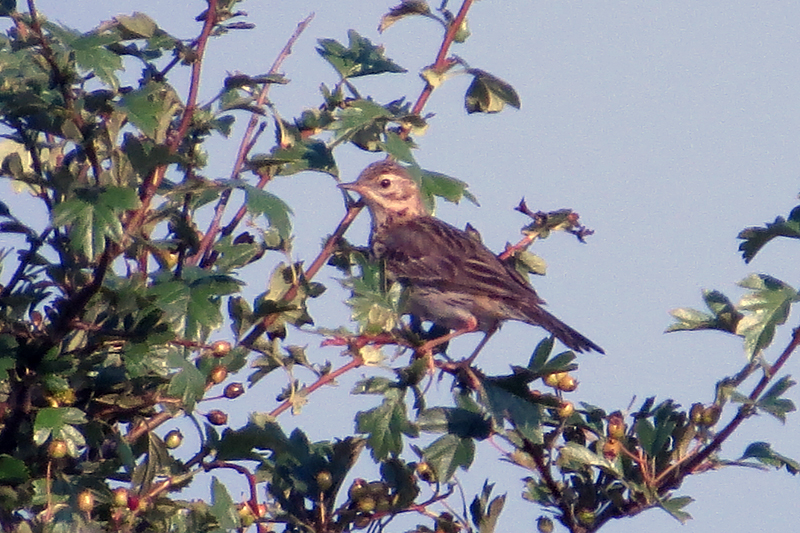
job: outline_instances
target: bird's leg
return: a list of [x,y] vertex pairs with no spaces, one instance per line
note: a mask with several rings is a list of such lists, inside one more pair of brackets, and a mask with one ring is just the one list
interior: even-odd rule
[[[417,348],[416,352],[423,353],[432,353],[433,348],[450,341],[450,340],[463,334],[472,332],[477,330],[478,324],[477,319],[471,317],[469,321],[462,327],[454,330],[447,334],[426,342]],[[482,347],[483,341],[480,346]]]
[[483,338],[480,342],[476,347],[472,354],[463,362],[469,367],[488,341],[493,334],[497,331],[497,327],[487,332]]

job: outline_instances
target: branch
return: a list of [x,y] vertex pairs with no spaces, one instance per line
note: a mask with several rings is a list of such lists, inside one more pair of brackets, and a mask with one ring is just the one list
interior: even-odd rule
[[[339,240],[350,226],[363,207],[361,204],[354,204],[350,206],[334,232],[328,239],[325,245],[309,268],[303,274],[303,278],[307,281],[314,277],[326,262],[334,250]],[[261,320],[240,343],[246,347],[250,348],[253,344],[267,329],[276,320],[276,315],[268,315]],[[283,302],[290,302],[295,298],[299,286],[298,282],[290,287],[282,299]]]
[[[34,0],[26,0],[31,19],[31,27],[39,39],[42,50],[42,55],[52,70],[54,79],[64,100],[64,106],[69,112],[69,117],[84,136],[86,133],[86,124],[80,113],[75,112],[75,96],[71,90],[69,77],[63,74],[55,58],[55,54],[47,41],[40,24]],[[84,139],[80,144],[84,150],[90,162],[96,180],[100,179],[102,169],[91,137]]]
[[[302,389],[303,394],[309,394],[323,386],[333,381],[338,377],[353,369],[360,367],[363,363],[362,358],[358,355],[353,354],[351,361],[336,370],[323,375],[314,383]],[[268,414],[271,417],[277,417],[291,407],[293,403],[291,399],[288,399]]]
[[35,239],[31,239],[30,248],[27,252],[20,252],[20,261],[14,273],[6,286],[0,292],[0,298],[5,298],[10,296],[17,283],[22,279],[25,271],[40,248],[46,240],[48,235],[53,228],[49,225],[44,232],[40,236]]
[[[231,193],[229,188],[222,193],[215,209],[214,216],[208,230],[204,236],[195,255],[187,260],[187,264],[194,265],[199,262],[203,264],[208,262],[211,245],[219,231],[222,216],[229,200]],[[260,118],[255,114],[251,114],[250,120],[240,143],[236,158],[231,172],[230,179],[238,179],[247,156],[253,147],[255,139],[260,134],[262,129],[254,134]],[[275,74],[292,51],[293,46],[310,23],[314,17],[313,13],[299,23],[270,68],[269,74]],[[259,108],[263,108],[272,84],[265,82],[255,104]],[[225,228],[226,234],[231,234],[246,211],[246,206],[243,205],[232,222]],[[256,187],[263,188],[272,176],[264,174]]]
[[165,410],[157,414],[146,421],[138,424],[125,435],[125,441],[131,444],[133,443],[145,433],[151,431],[162,424],[173,418],[173,414]]
[[259,516],[258,505],[258,495],[256,485],[256,479],[254,474],[248,469],[238,464],[217,460],[202,464],[205,471],[207,471],[218,468],[224,468],[231,469],[241,474],[247,478],[250,494],[250,496],[247,503],[254,515],[255,516]]
[[[664,479],[658,488],[660,492],[668,490],[680,483],[686,476],[694,472],[711,454],[720,449],[722,445],[741,424],[746,419],[753,415],[753,407],[749,405],[742,405],[735,416],[716,436],[709,444],[688,461],[683,469]],[[794,329],[792,339],[781,355],[769,371],[764,374],[749,396],[750,402],[755,402],[773,378],[787,361],[800,344],[800,327]]]
[[552,496],[561,511],[562,515],[560,519],[564,526],[571,531],[574,531],[575,524],[571,508],[564,499],[564,495],[553,478],[549,469],[545,464],[541,446],[534,445],[527,439],[523,439],[523,450],[532,457],[540,474]]
[[[451,65],[447,58],[447,54],[459,29],[466,18],[466,15],[474,0],[464,0],[459,12],[450,24],[445,34],[442,44],[432,67],[435,72],[439,73],[443,72]],[[435,87],[427,81],[425,86],[412,109],[412,114],[419,115],[427,102]],[[407,136],[408,129],[403,130]]]
[[[216,21],[217,0],[208,0],[208,6],[207,13],[201,34],[196,41],[196,57],[192,64],[189,93],[181,121],[176,131],[172,133],[167,145],[170,153],[173,154],[177,152],[191,123],[197,103],[203,57],[207,42]],[[143,221],[149,208],[150,203],[162,181],[166,172],[167,165],[162,164],[155,168],[148,176],[142,186],[140,193],[141,205],[127,225],[128,230],[139,227]]]

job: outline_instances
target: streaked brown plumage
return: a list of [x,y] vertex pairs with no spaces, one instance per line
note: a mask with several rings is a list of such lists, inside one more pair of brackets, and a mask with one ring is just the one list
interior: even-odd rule
[[469,331],[482,331],[487,334],[478,349],[504,320],[515,320],[542,327],[551,333],[568,347],[578,352],[594,350],[603,353],[600,347],[543,309],[544,302],[518,272],[501,261],[488,248],[465,232],[429,215],[425,209],[417,186],[406,169],[395,162],[384,160],[370,165],[362,172],[356,182],[340,185],[345,189],[359,193],[369,209],[372,219],[370,246],[375,257],[385,261],[387,272],[406,287],[406,312],[454,331],[450,337]]

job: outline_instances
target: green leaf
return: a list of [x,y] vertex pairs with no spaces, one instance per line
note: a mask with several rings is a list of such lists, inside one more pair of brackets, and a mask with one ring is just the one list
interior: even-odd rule
[[231,461],[238,460],[260,460],[262,456],[252,450],[269,450],[279,453],[284,453],[290,446],[289,439],[274,419],[263,414],[253,413],[244,427],[237,430],[226,429],[217,447],[219,460]]
[[406,70],[385,57],[383,47],[374,45],[370,40],[363,37],[354,30],[350,30],[348,34],[350,46],[346,47],[334,39],[319,39],[317,52],[333,66],[342,78],[351,78],[361,76],[385,73],[399,73],[406,72]]
[[[307,170],[323,172],[333,176],[338,176],[338,170],[330,148],[324,142],[311,138],[303,139],[297,131],[297,138],[291,142],[280,143],[272,152],[268,162],[279,167],[278,175],[290,175]],[[261,164],[266,163],[262,160]]]
[[737,308],[746,313],[738,323],[736,333],[745,337],[744,345],[747,356],[751,360],[772,342],[776,327],[785,323],[789,315],[791,304],[798,300],[798,293],[794,288],[775,278],[762,274],[753,274],[741,281],[739,285],[752,291],[743,296]]
[[713,314],[708,314],[688,308],[675,309],[669,312],[678,321],[667,328],[666,332],[711,329],[735,334],[737,326],[743,316],[726,296],[717,290],[703,290],[703,297],[706,305]]
[[276,229],[282,239],[288,239],[291,235],[292,226],[290,216],[292,212],[291,208],[282,200],[276,196],[268,192],[246,184],[237,184],[237,187],[245,191],[248,210],[253,214],[259,215],[262,214],[266,217],[270,225]]
[[120,106],[127,114],[130,121],[148,137],[157,143],[163,143],[166,139],[166,132],[173,118],[174,113],[179,109],[180,101],[174,90],[169,85],[152,81],[143,87],[127,93],[121,98]]
[[761,249],[765,245],[774,238],[781,237],[800,239],[800,206],[796,206],[790,213],[788,220],[778,216],[773,223],[767,223],[765,227],[750,227],[746,228],[740,232],[737,238],[744,240],[739,245],[739,251],[741,251],[745,262],[749,263]]
[[367,444],[374,460],[381,461],[392,455],[399,455],[403,447],[403,435],[414,437],[418,436],[418,430],[414,424],[408,420],[403,391],[394,389],[387,392],[381,405],[371,410],[358,412],[356,416],[356,432],[367,434]]
[[530,371],[538,373],[543,369],[548,358],[552,352],[555,342],[555,338],[551,336],[543,339],[538,343],[530,359],[527,367]]
[[355,395],[364,394],[369,394],[382,395],[392,389],[396,388],[396,383],[392,380],[378,376],[375,376],[357,381],[350,393]]
[[235,503],[229,494],[225,485],[218,480],[216,476],[212,476],[211,491],[212,504],[209,508],[210,513],[214,516],[218,524],[222,529],[229,530],[237,528],[241,526],[237,508]]
[[772,449],[770,444],[766,442],[754,442],[748,446],[740,460],[753,458],[765,465],[778,469],[785,467],[788,472],[795,476],[800,470],[800,463],[776,452]]
[[394,283],[386,290],[385,286],[386,280],[380,264],[368,260],[357,255],[356,259],[361,267],[361,277],[353,276],[345,279],[341,282],[344,287],[351,290],[352,295],[346,302],[352,309],[352,319],[359,323],[360,332],[376,334],[385,331],[389,331],[400,324],[400,300],[402,293],[402,286],[398,283]]
[[114,19],[124,31],[128,34],[124,36],[129,39],[134,38],[148,39],[154,36],[158,28],[156,22],[147,15],[140,12],[135,12],[131,15],[127,15],[121,14],[114,17]]
[[380,471],[382,480],[392,489],[392,493],[397,496],[392,496],[393,507],[400,509],[412,505],[414,501],[420,492],[415,473],[415,465],[405,462],[398,458],[391,458],[380,465]]
[[139,201],[135,190],[123,187],[91,188],[76,189],[74,196],[55,206],[52,213],[52,221],[54,226],[69,226],[70,238],[69,244],[73,251],[91,260],[97,259],[104,251],[107,239],[113,242],[121,242],[124,232],[121,220],[124,213],[139,206]]
[[254,324],[253,313],[252,309],[247,301],[241,296],[230,297],[228,303],[228,313],[231,320],[231,327],[236,339],[241,338],[242,334],[248,330]]
[[514,267],[523,277],[529,274],[533,274],[542,276],[546,275],[547,263],[542,257],[538,256],[527,250],[517,250],[511,257]]
[[482,402],[491,414],[495,428],[503,428],[503,420],[508,420],[521,433],[523,437],[535,444],[543,444],[542,422],[543,410],[540,404],[529,401],[527,383],[520,377],[515,377],[509,380],[495,379],[484,379],[481,395]]
[[685,495],[684,497],[675,497],[659,501],[659,506],[677,520],[683,524],[684,524],[693,517],[682,509],[694,501],[694,499]]
[[57,408],[43,408],[37,412],[34,424],[34,442],[38,445],[44,444],[51,435],[55,438],[65,440],[70,448],[71,455],[75,456],[72,449],[75,446],[83,446],[85,443],[83,436],[71,425],[83,424],[87,422],[85,415],[80,409],[69,407],[61,407]]
[[76,63],[84,70],[92,72],[105,83],[115,90],[119,88],[119,81],[116,76],[115,72],[123,69],[122,58],[105,47],[120,42],[120,35],[115,32],[93,33],[81,34],[74,30],[49,22],[44,22],[43,26],[52,34],[72,49]]
[[407,168],[413,175],[419,179],[421,193],[424,201],[430,212],[434,212],[434,196],[440,197],[447,201],[458,204],[464,197],[475,205],[479,205],[475,196],[467,190],[468,186],[465,182],[441,173],[419,169],[414,166]]
[[[98,46],[96,36],[90,36],[74,41],[72,45],[75,52],[75,59],[77,63],[81,68],[93,73],[115,91],[119,88],[119,80],[116,75],[116,71],[123,70],[123,65],[121,57],[107,49],[102,45]],[[100,41],[104,44],[110,44],[108,41],[104,42]]]
[[218,241],[214,246],[214,250],[220,254],[214,264],[218,272],[230,272],[245,266],[261,255],[265,249],[264,244],[257,242],[248,242],[234,243],[231,234]]
[[[274,315],[275,319],[269,331],[282,331],[286,323],[299,327],[306,324],[313,324],[313,320],[308,313],[306,301],[309,296],[308,284],[304,280],[301,265],[297,264],[290,266],[280,263],[275,268],[270,279],[268,292],[259,296],[256,301],[254,316],[259,318],[270,315]],[[285,300],[286,294],[293,287],[297,287],[296,295],[290,302]]]
[[560,448],[556,463],[561,469],[574,470],[583,470],[589,467],[596,467],[601,469],[605,472],[619,478],[623,476],[622,472],[618,470],[617,465],[613,462],[583,446],[575,442],[567,442],[564,446]]
[[785,423],[787,413],[797,410],[792,400],[779,397],[786,391],[797,383],[789,378],[789,376],[784,376],[771,387],[756,403],[756,407],[778,418],[781,422]]
[[411,150],[416,145],[409,139],[404,139],[397,133],[393,131],[386,131],[386,143],[380,143],[381,148],[396,159],[408,163],[415,163],[415,160]]
[[438,481],[444,483],[450,480],[459,466],[466,471],[474,460],[475,448],[474,441],[470,438],[462,438],[452,434],[445,434],[437,439],[423,450],[423,456],[436,473]]
[[487,511],[478,524],[478,529],[479,533],[493,533],[495,530],[498,518],[504,507],[506,499],[506,495],[504,494],[493,499],[489,505]]
[[168,361],[171,368],[179,369],[171,378],[168,389],[168,394],[181,399],[187,410],[191,411],[197,401],[203,397],[205,392],[205,376],[195,365],[188,361],[177,351],[171,352]]
[[484,71],[477,69],[469,69],[468,72],[474,76],[473,80],[468,89],[465,98],[465,106],[468,113],[496,113],[502,110],[506,104],[519,109],[520,105],[519,97],[513,87],[506,82]]
[[402,0],[400,4],[391,8],[386,14],[382,16],[379,25],[378,30],[381,34],[392,25],[399,20],[406,17],[416,15],[422,15],[427,16],[431,14],[430,8],[426,1],[422,0]]
[[171,323],[174,330],[186,338],[197,341],[201,340],[204,332],[220,327],[223,322],[221,307],[222,296],[237,292],[242,283],[227,275],[211,273],[198,267],[185,268],[183,278],[175,280],[170,272],[165,272],[147,292],[152,299],[152,307],[162,312],[165,320]]
[[4,484],[20,484],[25,482],[31,477],[25,462],[21,460],[5,454],[1,454],[0,457],[0,481]]
[[446,433],[455,435],[461,438],[466,438],[482,440],[488,438],[492,429],[486,418],[482,414],[459,408],[436,407],[422,411],[416,421],[418,428],[425,432]]
[[387,121],[392,118],[392,114],[384,107],[370,100],[358,99],[348,102],[346,106],[335,110],[333,114],[333,121],[326,128],[334,132],[334,141],[339,142],[352,139],[359,132],[370,131],[377,126],[378,140]]
[[634,427],[636,435],[645,453],[651,456],[655,456],[654,449],[654,444],[656,440],[656,430],[652,422],[646,418],[637,419]]

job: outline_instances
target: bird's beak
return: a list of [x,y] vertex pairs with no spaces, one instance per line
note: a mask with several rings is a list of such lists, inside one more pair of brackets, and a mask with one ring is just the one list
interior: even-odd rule
[[342,189],[356,192],[360,194],[361,194],[362,186],[357,183],[359,182],[352,182],[350,183],[342,183],[337,186],[341,189]]

